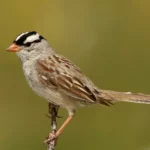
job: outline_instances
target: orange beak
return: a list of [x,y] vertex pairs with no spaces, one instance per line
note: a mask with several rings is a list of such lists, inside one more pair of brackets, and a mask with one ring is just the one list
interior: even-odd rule
[[21,50],[21,48],[14,43],[7,49],[7,51],[12,52],[17,52]]

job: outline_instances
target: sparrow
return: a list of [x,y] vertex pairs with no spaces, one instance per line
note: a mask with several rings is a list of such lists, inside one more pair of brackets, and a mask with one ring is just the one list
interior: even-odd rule
[[49,137],[49,141],[59,136],[70,121],[73,117],[78,107],[86,106],[90,105],[99,104],[107,106],[111,106],[115,102],[123,101],[128,102],[139,103],[150,104],[150,95],[146,95],[138,93],[139,94],[134,94],[130,92],[121,92],[106,90],[99,89],[82,71],[82,70],[69,60],[63,56],[57,53],[51,46],[45,38],[35,31],[30,31],[19,34],[13,42],[11,46],[6,50],[10,52],[15,52],[21,60],[22,64],[23,71],[26,79],[29,85],[33,91],[54,105],[67,109],[69,116],[56,133],[55,135]]

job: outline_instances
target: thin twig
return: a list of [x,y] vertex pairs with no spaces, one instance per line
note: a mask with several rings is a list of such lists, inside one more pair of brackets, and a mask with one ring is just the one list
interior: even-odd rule
[[[53,104],[49,103],[49,113],[51,117],[51,134],[55,135],[57,126],[57,121],[56,120],[58,112],[58,108],[60,107]],[[48,150],[55,150],[56,142],[57,142],[57,138],[49,142],[48,146]]]

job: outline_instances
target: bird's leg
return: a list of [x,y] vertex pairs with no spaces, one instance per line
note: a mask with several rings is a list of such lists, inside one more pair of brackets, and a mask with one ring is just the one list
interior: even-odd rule
[[51,132],[48,139],[44,141],[45,144],[48,143],[54,139],[56,139],[63,131],[66,126],[71,120],[73,117],[73,115],[70,115],[62,125],[56,133],[57,134],[52,134]]
[[73,117],[74,116],[69,116],[63,124],[56,133],[56,137],[57,137],[62,133],[64,129],[71,120]]

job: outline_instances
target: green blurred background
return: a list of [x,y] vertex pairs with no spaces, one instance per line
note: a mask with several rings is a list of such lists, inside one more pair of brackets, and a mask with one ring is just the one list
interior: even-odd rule
[[[57,51],[68,58],[81,67],[85,74],[92,79],[97,86],[103,89],[109,89],[113,90],[138,92],[150,94],[150,5],[150,1],[146,0],[78,0],[74,1],[66,0],[33,0],[19,1],[21,0],[6,1],[0,0],[0,50],[1,48],[0,60],[1,69],[0,76],[0,131],[0,150],[46,150],[42,143],[50,129],[50,120],[46,117],[47,109],[47,102],[35,94],[28,86],[23,75],[20,61],[15,54],[4,51],[12,42],[19,33],[31,30],[36,30],[46,38]],[[57,150],[92,150],[106,150],[110,149],[115,150],[150,150],[150,105],[123,103],[119,103],[110,108],[100,106],[94,106],[78,110],[75,117],[65,130],[58,141]],[[60,108],[59,114],[64,117],[58,120],[59,127],[67,116],[67,112]]]

